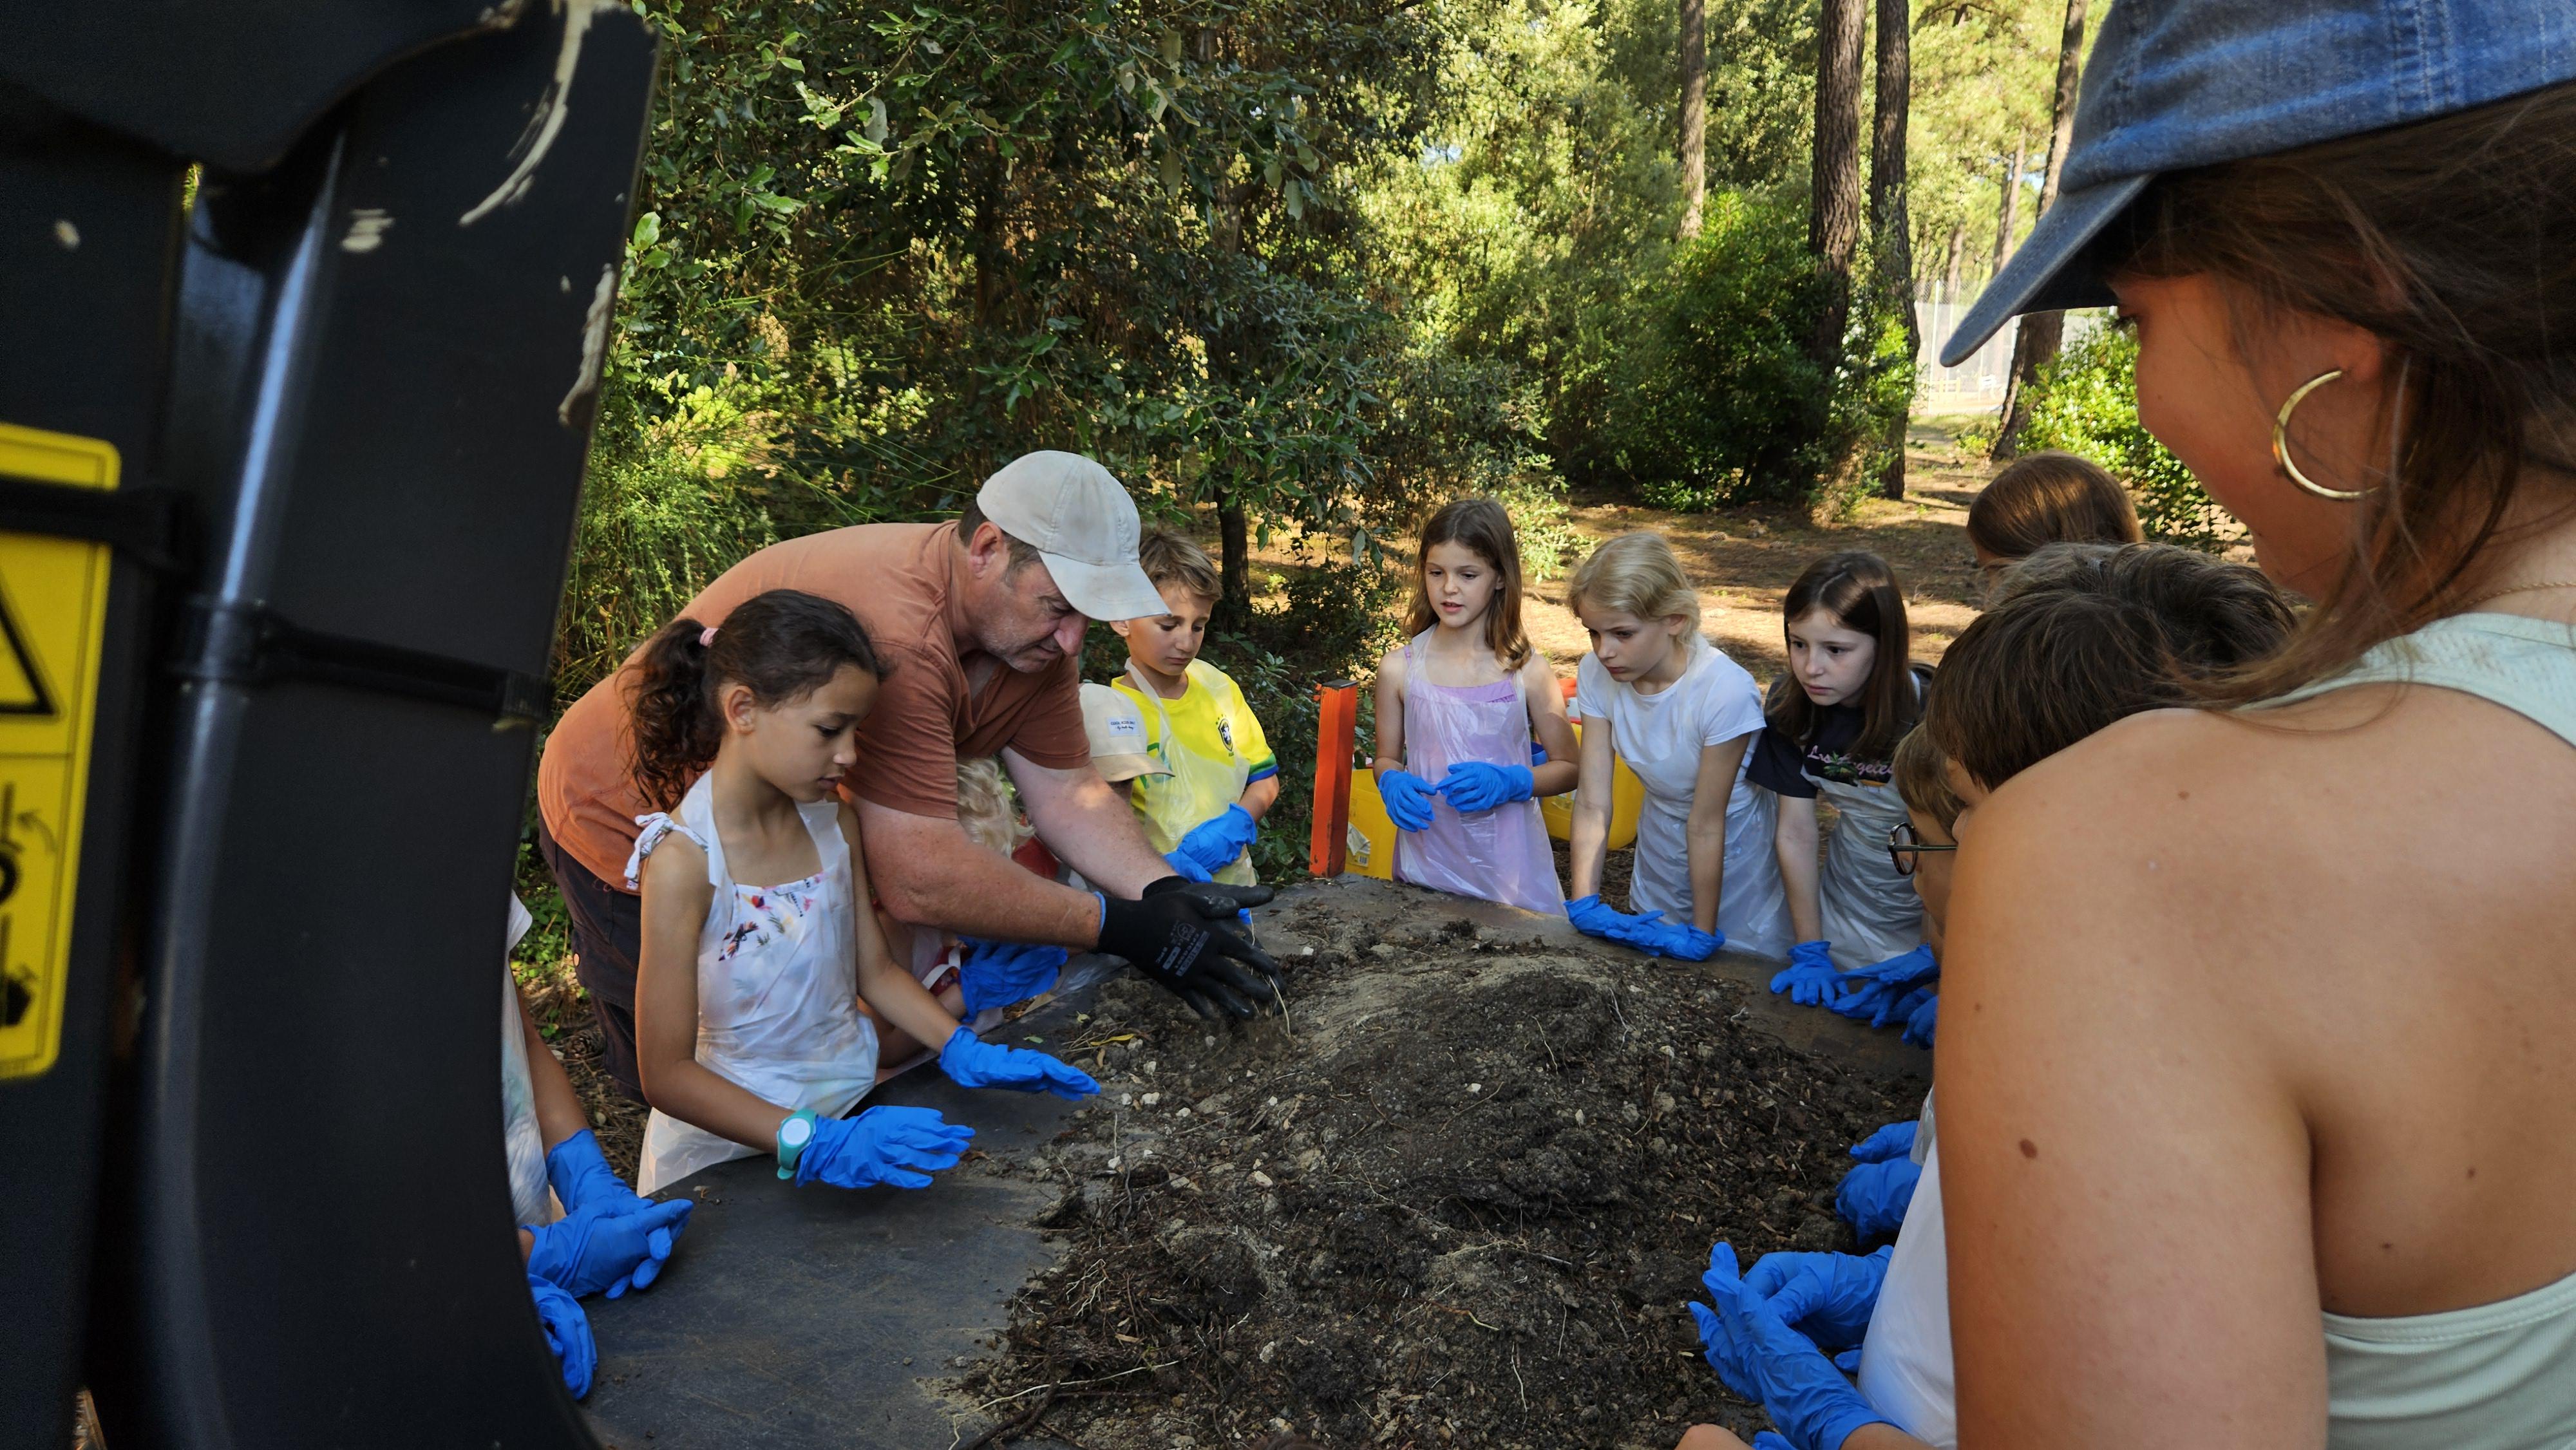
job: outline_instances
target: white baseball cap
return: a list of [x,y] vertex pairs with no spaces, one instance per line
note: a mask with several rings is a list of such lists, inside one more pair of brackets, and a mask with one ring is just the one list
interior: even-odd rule
[[1087,738],[1094,765],[1106,782],[1117,783],[1143,776],[1169,774],[1169,767],[1151,753],[1141,708],[1134,699],[1108,685],[1085,682],[1079,688]]
[[1095,460],[1058,450],[1024,454],[989,477],[975,496],[978,510],[1004,533],[1035,548],[1067,601],[1084,615],[1101,621],[1165,615],[1169,608],[1138,563],[1141,525],[1133,500],[1120,482]]

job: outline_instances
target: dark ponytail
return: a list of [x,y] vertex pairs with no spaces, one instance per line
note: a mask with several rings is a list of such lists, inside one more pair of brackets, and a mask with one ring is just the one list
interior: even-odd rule
[[812,594],[783,589],[764,592],[736,607],[713,632],[693,618],[678,618],[651,637],[637,656],[627,692],[635,751],[632,779],[648,804],[669,809],[714,759],[724,731],[715,702],[723,684],[744,683],[763,707],[775,707],[822,686],[844,667],[856,666],[881,681],[887,672],[858,619],[845,606]]

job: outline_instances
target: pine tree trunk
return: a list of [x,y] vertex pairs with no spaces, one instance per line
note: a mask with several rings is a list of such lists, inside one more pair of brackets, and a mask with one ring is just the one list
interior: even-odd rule
[[1220,602],[1228,614],[1228,627],[1240,629],[1249,617],[1248,521],[1243,505],[1235,495],[1229,493],[1219,496],[1217,510],[1220,528],[1220,565],[1223,594]]
[[[2055,311],[2025,315],[2017,335],[2014,362],[1990,459],[2003,460],[2017,456],[2031,412],[2031,391],[2040,368],[2056,357],[2062,342],[2064,313]],[[2051,140],[2043,173],[2039,206],[2042,216],[2055,201],[2079,95],[2081,56],[2087,0],[2067,0],[2053,108]]]
[[1999,202],[1999,217],[1989,281],[2003,269],[2012,249],[2012,240],[2017,224],[2020,179],[2026,166],[2026,141],[2017,137],[2009,168],[2003,179]]
[[1685,240],[1697,237],[1701,231],[1705,191],[1705,151],[1707,60],[1705,33],[1705,0],[1679,0],[1678,60],[1681,79],[1679,153],[1683,207],[1678,234]]
[[1941,301],[1956,304],[1960,296],[1966,232],[1964,219],[1955,222],[1949,234],[1943,277]]
[[1902,500],[1905,492],[1905,442],[1921,338],[1913,306],[1913,265],[1907,199],[1907,136],[1910,113],[1910,39],[1912,0],[1876,0],[1875,91],[1870,184],[1871,229],[1878,249],[1876,275],[1883,305],[1899,311],[1907,343],[1902,369],[1909,385],[1908,406],[1890,419],[1878,478],[1881,497]]
[[1821,0],[1818,74],[1812,166],[1810,250],[1815,259],[1823,293],[1808,354],[1829,380],[1839,365],[1850,302],[1850,274],[1860,228],[1859,122],[1858,104],[1864,19],[1862,0]]

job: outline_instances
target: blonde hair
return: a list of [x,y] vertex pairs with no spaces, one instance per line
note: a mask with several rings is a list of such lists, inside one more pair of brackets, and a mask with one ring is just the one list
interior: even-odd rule
[[1205,552],[1189,540],[1158,529],[1146,533],[1140,542],[1138,563],[1148,578],[1158,589],[1177,582],[1192,593],[1210,601],[1221,598],[1222,584],[1220,574]]
[[1015,797],[998,759],[986,757],[959,760],[956,768],[958,822],[971,840],[1007,857],[1035,833],[1019,817]]
[[1692,634],[1701,631],[1702,609],[1698,593],[1685,574],[1680,560],[1661,533],[1637,531],[1620,535],[1600,545],[1576,570],[1569,585],[1568,607],[1579,611],[1585,601],[1648,621],[1679,616],[1685,618]]
[[1955,836],[1956,822],[1964,807],[1949,785],[1947,775],[1948,760],[1925,727],[1919,724],[1899,740],[1892,762],[1893,782],[1906,807],[1937,822],[1944,834]]

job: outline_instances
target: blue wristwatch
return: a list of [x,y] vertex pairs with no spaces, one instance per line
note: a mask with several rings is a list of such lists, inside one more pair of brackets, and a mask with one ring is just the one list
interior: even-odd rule
[[797,1110],[781,1122],[776,1135],[777,1176],[781,1179],[792,1179],[795,1175],[797,1162],[805,1148],[811,1143],[815,1131],[816,1115],[809,1110]]

